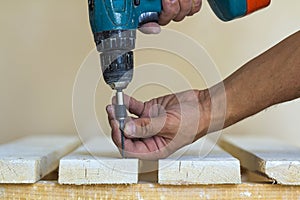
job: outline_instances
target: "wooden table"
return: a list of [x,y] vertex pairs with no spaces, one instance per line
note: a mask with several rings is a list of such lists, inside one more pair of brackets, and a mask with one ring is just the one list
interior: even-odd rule
[[38,183],[32,184],[4,184],[0,185],[0,199],[80,199],[136,199],[140,200],[155,199],[198,199],[221,200],[234,200],[257,199],[267,199],[278,200],[276,199],[296,200],[300,200],[300,186],[284,186],[266,183],[245,183],[238,185],[183,185],[177,186],[163,185],[148,183],[142,183],[130,185],[86,185],[82,186],[70,185],[60,185],[55,181],[39,181]]

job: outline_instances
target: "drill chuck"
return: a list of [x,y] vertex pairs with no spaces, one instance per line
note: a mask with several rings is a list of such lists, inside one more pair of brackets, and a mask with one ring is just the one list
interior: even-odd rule
[[111,88],[116,90],[121,89],[125,89],[130,82],[131,82],[133,75],[133,52],[131,51],[127,51],[129,52],[124,51],[114,50],[116,51],[104,52],[100,55],[102,68],[103,76],[105,81]]
[[110,31],[104,31],[99,33],[95,33],[94,36],[97,47],[97,50],[101,53],[100,58],[103,75],[105,81],[112,89],[119,90],[125,89],[132,79],[133,73],[134,62],[134,58],[132,50],[136,47],[135,46],[136,30],[112,30]]

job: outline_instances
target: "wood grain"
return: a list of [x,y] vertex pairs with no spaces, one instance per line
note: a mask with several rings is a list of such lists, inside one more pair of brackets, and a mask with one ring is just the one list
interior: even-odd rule
[[16,184],[18,185],[10,184],[0,185],[0,199],[21,199],[25,200],[38,199],[48,200],[53,199],[57,200],[72,199],[118,199],[129,200],[133,199],[140,200],[144,199],[151,200],[163,199],[166,200],[177,200],[188,199],[195,200],[199,199],[216,200],[295,200],[299,200],[300,194],[300,186],[284,186],[268,184],[255,184],[245,183],[237,185],[183,185],[179,186],[173,185],[145,184],[115,185],[83,185],[79,186],[73,185],[60,185],[54,181],[41,181],[33,185]]
[[202,139],[193,144],[182,149],[178,152],[166,159],[159,160],[158,181],[161,184],[172,184],[176,185],[187,184],[237,184],[241,183],[240,165],[238,160],[226,152],[221,149],[213,143],[205,138]]
[[287,185],[300,185],[300,149],[287,144],[281,141],[270,138],[262,138],[258,137],[254,138],[248,137],[231,137],[227,136],[220,139],[220,146],[240,160],[242,166],[247,169],[251,171],[256,171],[264,174],[268,177],[276,181],[277,183]]
[[32,136],[23,138],[0,146],[0,183],[33,183],[39,180],[46,175],[57,168],[60,158],[76,148],[80,144],[79,140],[75,137],[51,135],[49,136]]
[[110,138],[102,137],[98,137],[93,139],[86,143],[70,154],[66,156],[60,160],[59,171],[59,178],[58,180],[60,184],[73,184],[77,185],[90,184],[123,184],[138,183],[138,170],[139,172],[138,163],[138,159],[125,159],[121,158],[120,154],[116,146],[112,142]]

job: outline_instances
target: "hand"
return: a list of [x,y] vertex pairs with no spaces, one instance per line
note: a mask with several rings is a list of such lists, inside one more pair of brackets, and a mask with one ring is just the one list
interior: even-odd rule
[[[136,157],[142,159],[154,159],[165,158],[180,148],[191,143],[206,134],[210,120],[210,103],[208,90],[201,91],[197,90],[190,90],[181,93],[169,95],[153,99],[144,103],[128,96],[125,96],[126,107],[128,108],[129,112],[137,116],[137,118],[131,117],[129,121],[125,124],[124,135],[125,133],[125,157]],[[109,122],[112,129],[112,138],[115,144],[121,149],[121,133],[119,129],[118,123],[115,119],[113,106],[109,105],[107,108]]]
[[181,21],[187,16],[191,16],[196,13],[200,11],[202,4],[202,0],[162,0],[162,5],[163,9],[160,15],[159,21],[158,25],[157,23],[148,23],[144,25],[140,28],[140,31],[147,34],[156,34],[160,32],[160,25],[167,25],[172,20],[176,21],[177,22]]

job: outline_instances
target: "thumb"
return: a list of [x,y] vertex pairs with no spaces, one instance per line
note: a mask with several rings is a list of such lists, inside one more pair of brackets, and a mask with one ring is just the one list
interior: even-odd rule
[[162,136],[167,128],[166,125],[166,115],[164,116],[160,116],[153,118],[144,117],[144,118],[133,119],[133,120],[128,122],[125,124],[124,133],[128,138],[147,138],[151,137],[155,135],[159,135]]
[[147,34],[157,34],[161,32],[161,30],[160,25],[154,22],[150,22],[148,23],[147,23],[141,26],[139,29],[142,33]]

